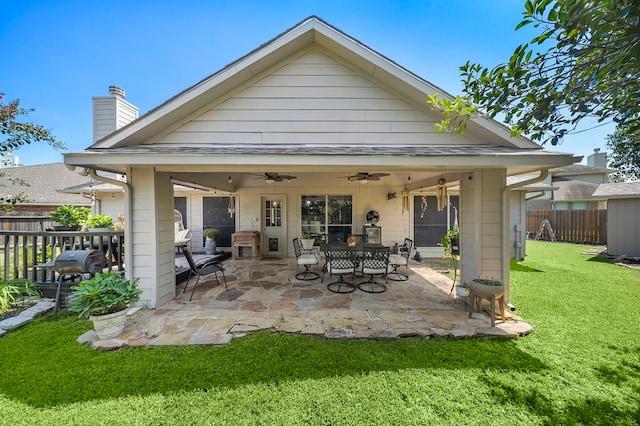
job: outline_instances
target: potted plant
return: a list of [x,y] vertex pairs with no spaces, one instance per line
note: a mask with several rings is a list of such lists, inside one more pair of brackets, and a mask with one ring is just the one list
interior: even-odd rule
[[496,299],[500,297],[504,294],[504,283],[498,279],[476,278],[469,283],[469,287],[472,293],[478,297],[487,299],[494,295]]
[[86,222],[87,227],[90,232],[97,232],[112,231],[114,226],[113,219],[109,215],[103,214],[99,214],[95,215],[88,215]]
[[89,208],[83,207],[78,207],[67,204],[58,207],[51,215],[52,220],[60,224],[59,226],[54,226],[54,230],[61,231],[74,231],[80,229],[86,220],[90,212]]
[[303,249],[308,250],[312,250],[315,243],[315,238],[312,237],[310,233],[304,232],[306,233],[302,233],[301,238],[301,244]]
[[457,296],[460,297],[469,297],[470,293],[470,289],[468,284],[466,283],[461,283],[456,286],[455,287]]
[[69,312],[77,313],[79,317],[92,320],[96,333],[100,339],[106,339],[113,338],[121,334],[124,329],[128,309],[131,304],[137,302],[142,292],[138,287],[139,278],[132,281],[123,277],[124,271],[111,271],[107,273],[96,273],[93,278],[81,282],[76,286],[70,286],[75,293],[70,302]]
[[444,247],[445,251],[445,256],[459,255],[459,228],[450,228],[441,238],[440,246]]
[[467,286],[459,283],[456,287],[458,276],[458,268],[460,260],[459,249],[459,229],[454,227],[448,230],[441,238],[439,245],[444,248],[444,253],[443,258],[451,260],[452,267],[454,272],[453,285],[450,291],[450,295],[455,286],[458,296],[466,298],[469,294],[469,290]]
[[207,228],[203,230],[203,235],[205,239],[205,253],[208,255],[212,255],[216,253],[216,242],[221,237],[221,233],[218,229],[214,228]]

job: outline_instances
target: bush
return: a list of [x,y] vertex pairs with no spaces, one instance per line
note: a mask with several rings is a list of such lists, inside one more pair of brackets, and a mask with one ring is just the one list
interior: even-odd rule
[[86,222],[88,228],[112,228],[114,224],[112,219],[109,215],[101,214],[96,215],[89,215]]
[[89,215],[90,209],[85,207],[77,207],[69,204],[60,206],[51,214],[51,218],[56,222],[64,226],[72,227],[81,226],[87,219]]
[[75,293],[70,302],[69,312],[78,313],[78,317],[87,318],[92,315],[104,315],[120,311],[126,308],[129,304],[137,302],[142,291],[137,288],[138,278],[133,281],[123,278],[124,271],[113,271],[103,274],[97,272],[93,278],[80,282],[78,286],[70,286]]
[[220,237],[221,233],[218,229],[214,228],[208,228],[203,230],[203,235],[205,238],[210,239],[214,241],[218,240]]
[[35,283],[27,280],[9,280],[7,281],[0,281],[0,314],[9,310],[16,300],[16,298],[20,298],[26,296],[40,296]]

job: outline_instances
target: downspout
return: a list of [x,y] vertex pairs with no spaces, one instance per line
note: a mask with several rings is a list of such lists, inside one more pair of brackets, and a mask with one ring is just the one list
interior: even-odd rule
[[[104,182],[122,187],[124,192],[125,208],[125,217],[130,219],[131,194],[129,182],[124,182],[117,180],[108,178],[98,175],[94,169],[89,169],[87,168],[89,176],[98,181]],[[130,266],[125,269],[126,278],[131,279],[132,270],[131,265],[133,265],[132,260],[132,250],[125,250],[125,265]],[[132,242],[132,231],[130,226],[125,226],[124,230],[125,236],[125,241]]]
[[511,311],[515,311],[516,307],[510,302],[510,285],[508,277],[509,276],[510,260],[510,246],[509,242],[510,232],[510,208],[509,197],[510,191],[516,188],[540,182],[546,179],[549,174],[548,169],[540,171],[539,177],[505,186],[502,194],[503,212],[503,218],[502,222],[503,228],[503,241],[502,248],[503,252],[502,259],[502,280],[505,284],[505,304]]

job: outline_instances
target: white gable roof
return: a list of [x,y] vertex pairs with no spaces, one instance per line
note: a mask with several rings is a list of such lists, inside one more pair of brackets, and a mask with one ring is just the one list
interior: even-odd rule
[[[205,165],[207,156],[215,155],[219,164],[289,165],[300,164],[301,156],[348,156],[349,164],[372,164],[372,155],[387,156],[378,160],[380,166],[389,165],[389,157],[401,158],[402,165],[411,165],[405,156],[413,156],[415,164],[439,166],[470,166],[478,163],[478,156],[483,158],[482,165],[495,166],[517,165],[522,167],[512,172],[522,172],[546,166],[560,166],[573,163],[571,154],[547,152],[526,138],[510,138],[508,129],[495,121],[482,118],[473,120],[463,137],[433,132],[434,125],[440,118],[426,106],[426,95],[445,92],[316,17],[310,17],[216,73],[180,93],[128,125],[102,139],[85,151],[64,155],[67,163],[81,165],[102,165],[113,170],[126,159],[129,164]],[[307,162],[326,164],[327,158]]]

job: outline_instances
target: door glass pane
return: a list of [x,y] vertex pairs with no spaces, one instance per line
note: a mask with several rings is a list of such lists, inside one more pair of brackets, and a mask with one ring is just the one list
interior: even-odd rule
[[227,247],[231,247],[231,235],[235,230],[235,220],[229,212],[229,207],[230,197],[203,197],[203,228],[217,228],[222,233],[217,243],[218,246]]
[[280,200],[265,200],[264,204],[265,214],[265,227],[278,227],[282,226],[282,205]]

